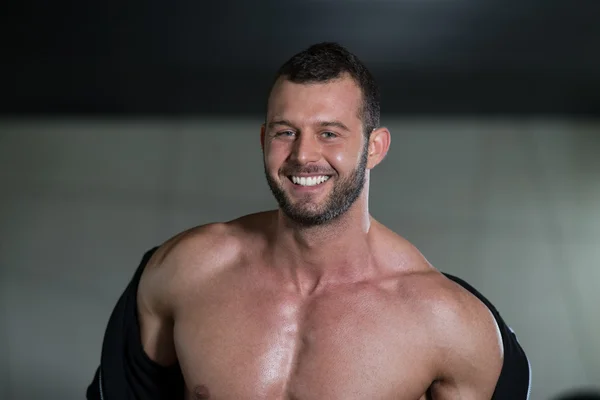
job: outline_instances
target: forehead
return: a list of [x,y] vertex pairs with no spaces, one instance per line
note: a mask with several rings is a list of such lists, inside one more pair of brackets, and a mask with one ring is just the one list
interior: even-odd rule
[[294,83],[288,80],[281,78],[276,82],[269,98],[267,120],[277,119],[281,118],[299,124],[308,124],[326,120],[338,120],[351,127],[361,124],[362,93],[355,81],[349,77],[344,77],[321,83]]

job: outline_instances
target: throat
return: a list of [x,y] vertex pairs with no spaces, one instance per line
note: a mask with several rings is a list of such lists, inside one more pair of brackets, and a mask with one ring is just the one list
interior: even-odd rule
[[285,274],[288,276],[288,280],[293,286],[297,292],[304,296],[317,293],[324,288],[344,284],[351,284],[366,280],[372,273],[374,265],[369,246],[365,243],[352,246],[327,244],[313,247],[309,246],[298,246],[291,248],[282,247],[277,251],[275,265],[286,270]]
[[374,233],[371,229],[372,221],[369,215],[363,216],[361,210],[350,209],[346,214],[328,224],[308,227],[299,226],[279,211],[272,237],[273,265],[290,270],[292,276],[290,276],[302,293],[310,292],[321,286],[331,283],[350,283],[364,280],[374,265],[371,248],[371,238]]

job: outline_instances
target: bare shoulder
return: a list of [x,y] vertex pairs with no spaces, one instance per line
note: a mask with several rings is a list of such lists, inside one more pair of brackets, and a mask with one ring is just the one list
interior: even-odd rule
[[399,274],[400,292],[403,299],[408,299],[420,321],[427,330],[428,339],[435,354],[436,383],[434,390],[441,398],[452,398],[460,396],[467,399],[491,398],[503,364],[503,344],[499,328],[493,315],[486,305],[473,294],[447,277],[431,265],[415,246],[401,238],[395,238],[393,250],[398,260],[404,263]]
[[423,320],[427,325],[433,347],[436,353],[436,389],[438,393],[445,392],[447,397],[452,397],[460,391],[462,398],[490,398],[493,392],[503,364],[503,346],[500,331],[493,314],[477,297],[461,286],[439,272],[433,271],[422,275],[419,286],[421,297],[421,313],[426,316]]
[[447,397],[452,397],[460,392],[461,396],[468,399],[491,398],[503,365],[503,344],[499,328],[491,311],[474,295],[439,272],[431,281],[431,285],[428,289],[430,314],[430,329],[437,352],[437,383],[434,387],[434,391],[447,393]]
[[[496,341],[499,336],[496,322],[490,310],[476,296],[460,285],[451,280],[434,267],[412,243],[390,231],[387,235],[386,262],[391,259],[398,272],[399,280],[407,282],[401,286],[406,295],[413,296],[421,311],[430,315],[433,328],[440,328],[447,338],[449,333],[447,326],[455,327],[457,335],[461,329],[480,334],[486,334]],[[462,337],[459,333],[458,340]]]
[[168,240],[156,250],[144,268],[137,291],[137,304],[140,327],[140,336],[144,350],[151,359],[162,365],[172,365],[177,359],[174,335],[174,327],[180,311],[187,305],[194,303],[195,296],[200,292],[203,285],[210,285],[211,278],[218,277],[238,264],[250,246],[244,245],[253,236],[260,237],[262,217],[245,217],[226,223],[214,223],[201,226],[183,232]]
[[238,265],[248,248],[247,243],[251,235],[259,235],[255,226],[259,226],[259,221],[267,217],[256,214],[242,217],[232,221],[202,225],[183,232],[169,239],[158,248],[148,262],[141,277],[138,298],[150,308],[169,313],[169,309],[177,298],[184,295],[188,289],[198,285],[232,266]]
[[[433,271],[425,275],[422,281],[421,292],[423,296],[424,306],[429,309],[432,318],[430,322],[442,333],[443,337],[453,342],[468,339],[465,334],[475,335],[480,338],[484,337],[491,340],[489,344],[498,344],[499,332],[496,322],[490,310],[473,294],[438,271]],[[497,346],[491,346],[492,350]]]
[[212,223],[188,230],[177,235],[163,243],[152,256],[145,269],[148,274],[161,272],[170,275],[174,275],[193,266],[204,271],[207,269],[199,266],[206,266],[212,269],[216,268],[220,265],[227,263],[228,258],[235,256],[237,248],[235,237],[230,226],[226,223]]

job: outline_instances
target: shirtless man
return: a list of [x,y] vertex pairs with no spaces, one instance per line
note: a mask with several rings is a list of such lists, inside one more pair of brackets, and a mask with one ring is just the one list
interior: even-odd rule
[[150,361],[162,367],[180,366],[185,399],[349,400],[354,399],[449,399],[488,400],[492,397],[503,366],[503,346],[501,333],[490,309],[468,291],[436,270],[415,247],[374,219],[368,209],[370,171],[385,158],[391,142],[389,129],[379,126],[378,92],[370,74],[357,58],[339,45],[323,42],[296,55],[281,68],[268,99],[268,112],[260,133],[267,181],[280,207],[276,210],[249,215],[224,223],[214,223],[194,228],[169,240],[153,253],[141,275],[137,297],[141,344]]

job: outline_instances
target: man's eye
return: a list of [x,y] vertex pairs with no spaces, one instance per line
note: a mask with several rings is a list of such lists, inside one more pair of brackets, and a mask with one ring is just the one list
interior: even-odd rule
[[288,130],[284,131],[277,132],[277,136],[290,137],[294,135],[295,133],[295,132]]
[[331,132],[323,132],[321,135],[325,138],[333,138],[337,136],[335,133]]

